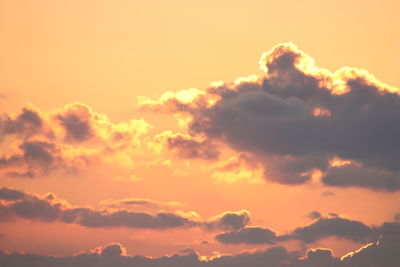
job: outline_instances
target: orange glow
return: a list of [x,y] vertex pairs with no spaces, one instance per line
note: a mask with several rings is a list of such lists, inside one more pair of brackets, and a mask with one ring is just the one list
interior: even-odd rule
[[[0,0],[0,187],[23,192],[21,199],[5,190],[0,198],[0,256],[5,251],[62,256],[91,252],[100,254],[107,244],[121,244],[122,254],[161,257],[192,248],[203,262],[229,255],[265,250],[275,246],[282,246],[300,256],[318,247],[329,247],[342,261],[377,243],[375,237],[349,239],[327,235],[315,241],[306,242],[293,233],[298,227],[310,225],[323,217],[345,214],[366,226],[373,236],[384,223],[398,223],[400,214],[400,189],[396,188],[400,183],[396,145],[384,141],[397,133],[384,128],[398,125],[385,122],[386,112],[396,114],[399,94],[400,1],[345,0],[329,1],[306,0],[302,1],[173,0],[137,1],[73,0],[65,1],[43,0],[36,1]],[[349,121],[348,125],[364,127],[370,131],[352,131],[343,146],[327,152],[344,133],[330,130],[325,138],[314,131],[309,121],[335,124],[335,107],[340,106],[308,97],[316,92],[342,100],[349,91],[351,82],[378,88],[371,96],[349,101],[377,103],[378,108],[364,118],[361,110],[356,122]],[[226,243],[218,241],[216,236],[254,226],[273,229],[281,239],[263,243]],[[105,224],[130,212],[141,213],[137,217],[151,221],[144,228],[119,224],[102,226],[90,225],[87,221],[113,211],[121,212],[100,221]],[[333,170],[343,171],[348,164],[374,171],[371,177],[359,177],[351,183],[346,178],[335,180]],[[70,209],[73,215],[88,207],[95,210],[79,223],[69,223],[63,209]],[[390,106],[370,99],[375,94],[392,101]],[[227,216],[228,226],[206,227]],[[362,141],[370,137],[377,142],[365,147]],[[37,213],[22,214],[26,204],[29,211],[42,207]],[[351,153],[349,146],[358,148],[361,153]],[[277,64],[276,59],[286,53],[287,57]],[[126,219],[128,223],[137,219],[134,214]],[[40,217],[49,212],[55,217]],[[304,80],[305,87],[295,86]],[[241,221],[248,213],[249,221]],[[244,91],[243,98],[235,98]]]

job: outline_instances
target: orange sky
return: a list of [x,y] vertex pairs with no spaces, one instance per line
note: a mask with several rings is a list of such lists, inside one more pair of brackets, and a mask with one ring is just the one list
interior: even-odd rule
[[[223,0],[185,1],[108,1],[0,0],[0,111],[3,115],[0,122],[0,186],[43,197],[50,191],[74,207],[88,207],[99,210],[107,208],[104,201],[128,198],[148,199],[159,202],[178,202],[176,206],[156,206],[114,207],[155,214],[161,210],[206,223],[219,214],[247,210],[250,214],[250,225],[271,228],[279,235],[287,235],[297,227],[313,224],[313,220],[305,216],[314,210],[325,216],[329,214],[358,221],[372,227],[378,227],[385,222],[393,222],[396,214],[400,214],[399,203],[400,197],[399,188],[337,187],[324,184],[316,177],[301,185],[288,184],[264,175],[264,164],[277,164],[298,154],[279,154],[279,158],[241,143],[227,133],[220,137],[213,137],[205,131],[196,135],[190,132],[190,123],[179,125],[177,116],[195,121],[195,113],[185,114],[168,106],[171,99],[182,101],[174,95],[164,103],[156,102],[164,92],[196,88],[212,99],[205,91],[214,81],[230,82],[252,74],[273,79],[273,75],[259,69],[259,59],[263,53],[282,43],[291,42],[314,59],[318,67],[334,72],[343,67],[365,69],[379,80],[395,89],[400,85],[398,66],[400,45],[398,11],[400,6],[398,1],[256,1]],[[228,230],[219,228],[210,230],[199,227],[160,230],[123,227],[93,228],[58,221],[48,222],[15,216],[12,220],[0,222],[0,250],[13,252],[22,250],[33,253],[64,256],[113,242],[124,244],[130,255],[160,256],[191,247],[205,257],[221,253],[234,253],[267,248],[272,245],[231,245],[216,241],[215,236]],[[8,160],[22,151],[22,143],[34,140],[53,142],[58,146],[52,153],[60,153],[56,163],[48,163],[51,168],[35,165],[35,159],[22,158],[23,163],[2,167],[2,160]],[[327,237],[313,243],[305,243],[295,240],[281,242],[290,250],[302,250],[320,246],[333,248],[336,256],[341,256],[368,243]],[[38,111],[44,124],[40,133],[6,134],[6,118],[18,119],[24,107]],[[92,138],[68,136],[68,115],[89,117]],[[348,156],[352,164],[394,175],[399,183],[400,171],[394,167],[386,168],[364,162],[364,156]],[[193,152],[166,144],[178,134],[199,142]],[[24,164],[30,168],[41,168],[33,178],[9,176],[9,171],[20,171]],[[158,105],[156,111],[154,107],[140,107],[138,97],[146,97]],[[216,143],[220,154],[219,158],[208,156]],[[183,104],[196,105],[199,96]],[[240,153],[250,154],[249,159],[239,160]],[[328,153],[329,157],[343,155],[336,151]],[[227,163],[238,164],[228,170]],[[391,162],[400,163],[394,154]],[[373,160],[380,164],[379,154]],[[382,85],[372,82],[377,89]],[[204,111],[196,106],[196,112]]]

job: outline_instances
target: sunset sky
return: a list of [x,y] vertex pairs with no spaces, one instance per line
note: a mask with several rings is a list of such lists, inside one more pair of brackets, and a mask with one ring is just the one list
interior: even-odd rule
[[400,202],[400,37],[399,2],[394,0],[281,1],[241,0],[166,1],[44,0],[0,0],[0,266],[216,266],[328,266],[400,267]]

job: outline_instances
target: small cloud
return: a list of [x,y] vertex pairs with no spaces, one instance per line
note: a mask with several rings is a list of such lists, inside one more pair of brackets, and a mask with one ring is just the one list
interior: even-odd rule
[[317,219],[321,217],[322,216],[320,212],[316,211],[313,211],[309,213],[304,216],[310,219]]

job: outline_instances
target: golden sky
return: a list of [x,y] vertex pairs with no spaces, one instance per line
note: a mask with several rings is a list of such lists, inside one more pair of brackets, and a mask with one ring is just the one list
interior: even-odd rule
[[[224,0],[184,1],[108,1],[0,0],[0,251],[0,264],[12,264],[8,258],[18,252],[58,256],[61,261],[72,255],[77,258],[74,266],[80,266],[78,253],[101,257],[110,253],[128,261],[135,255],[157,258],[175,253],[184,260],[195,252],[195,264],[257,266],[260,253],[268,264],[276,253],[284,257],[270,266],[321,266],[358,266],[359,262],[391,267],[400,260],[390,252],[400,249],[400,159],[399,38],[398,1],[255,1]],[[180,266],[173,257],[167,259],[174,266]],[[361,252],[342,257],[363,247]],[[231,255],[230,262],[220,255]],[[43,261],[41,266],[55,266]],[[198,266],[191,262],[186,266]]]

